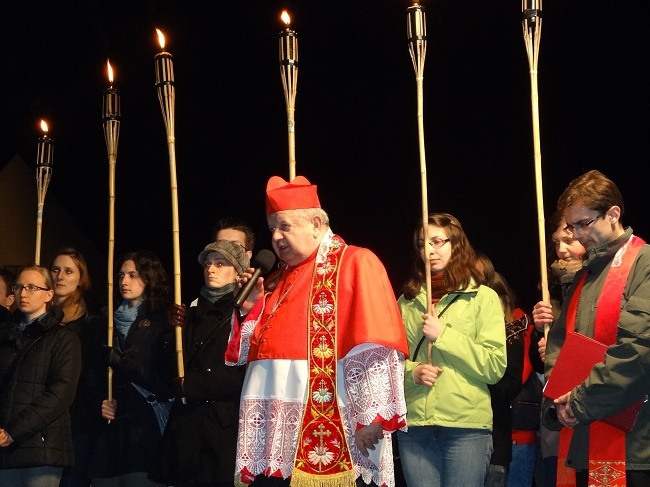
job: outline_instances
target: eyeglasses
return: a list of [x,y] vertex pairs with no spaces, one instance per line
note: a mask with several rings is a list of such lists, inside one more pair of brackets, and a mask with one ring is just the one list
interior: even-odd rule
[[576,223],[574,224],[567,224],[563,229],[566,234],[572,234],[577,231],[581,231],[593,224],[596,220],[605,216],[606,215],[601,213],[596,216],[590,220]]
[[23,292],[23,290],[26,291],[26,294],[31,295],[38,291],[50,291],[50,289],[30,284],[24,285],[16,284],[11,287],[14,294]]
[[[435,238],[431,240],[428,240],[427,242],[431,248],[435,249],[439,249],[443,247],[446,243],[450,241],[450,239],[445,239]],[[419,242],[417,246],[418,251],[422,251],[424,248],[424,242]]]

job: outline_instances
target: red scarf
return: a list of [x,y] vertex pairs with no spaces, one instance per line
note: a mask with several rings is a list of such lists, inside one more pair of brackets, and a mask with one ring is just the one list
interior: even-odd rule
[[[594,339],[608,345],[615,344],[621,307],[623,292],[632,266],[641,248],[645,243],[640,237],[632,236],[616,253],[606,277],[597,305],[595,318]],[[626,486],[625,463],[626,454],[625,445],[625,431],[600,421],[595,421],[590,425],[589,436],[589,486]],[[558,459],[557,486],[575,486],[575,470],[565,466],[573,432],[573,428],[562,428],[561,432]],[[579,299],[587,273],[586,269],[580,277],[567,310],[566,334],[574,331]]]

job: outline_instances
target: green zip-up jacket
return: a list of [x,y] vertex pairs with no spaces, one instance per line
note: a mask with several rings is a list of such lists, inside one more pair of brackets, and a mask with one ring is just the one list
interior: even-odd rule
[[416,384],[413,377],[413,370],[421,363],[427,363],[427,349],[426,340],[421,346],[417,357],[412,357],[422,336],[422,317],[426,310],[426,291],[423,287],[413,300],[406,300],[402,295],[398,301],[406,332],[410,355],[405,364],[405,395],[407,406],[407,426],[439,426],[461,428],[492,429],[492,412],[488,384],[495,384],[504,374],[506,367],[506,348],[504,316],[499,297],[492,289],[472,283],[467,289],[451,292],[442,297],[436,308],[439,314],[458,294],[459,296],[440,317],[444,327],[432,347],[432,362],[443,370],[433,387]]

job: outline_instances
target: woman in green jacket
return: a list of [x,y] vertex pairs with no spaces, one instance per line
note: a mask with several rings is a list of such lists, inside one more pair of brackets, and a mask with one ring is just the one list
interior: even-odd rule
[[[415,229],[414,240],[417,253],[411,277],[404,286],[404,293],[398,300],[407,335],[410,357],[406,360],[405,381],[408,433],[398,433],[400,455],[408,487],[431,486],[483,486],[492,452],[492,413],[488,384],[494,384],[503,376],[506,366],[504,315],[498,295],[490,288],[479,284],[482,279],[475,266],[476,256],[458,220],[450,214],[437,213],[429,216],[428,235],[424,238],[422,226]],[[432,303],[427,304],[424,265],[430,265]]]

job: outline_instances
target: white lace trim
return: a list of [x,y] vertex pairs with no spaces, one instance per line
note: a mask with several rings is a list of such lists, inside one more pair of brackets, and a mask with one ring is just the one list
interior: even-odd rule
[[[284,479],[291,475],[306,399],[309,363],[305,360],[280,360],[276,359],[251,362],[242,393],[236,467],[236,477],[241,481],[241,473],[244,468],[254,475],[280,473]],[[405,420],[406,410],[403,393],[403,357],[395,350],[371,344],[365,344],[354,348],[345,358],[339,361],[337,373],[339,378],[346,378],[338,384],[337,398],[356,473],[367,483],[373,481],[378,485],[394,486],[394,470],[390,432],[385,432],[381,451],[377,453],[376,459],[378,466],[362,455],[355,445],[354,436],[358,424],[366,425],[375,420],[377,414],[388,421],[396,417],[400,420]]]

